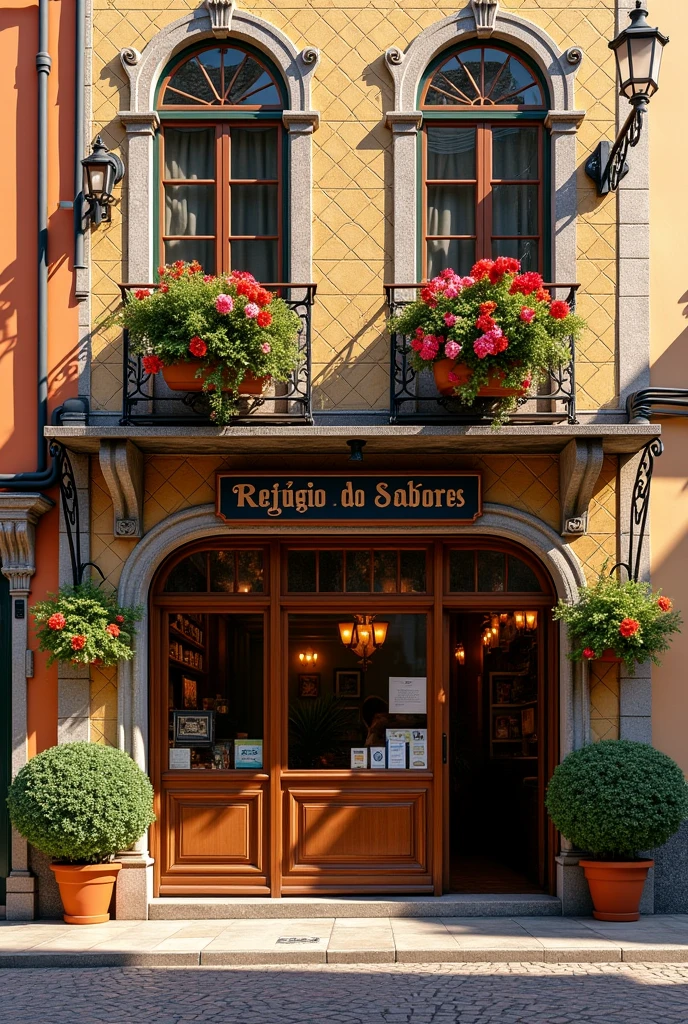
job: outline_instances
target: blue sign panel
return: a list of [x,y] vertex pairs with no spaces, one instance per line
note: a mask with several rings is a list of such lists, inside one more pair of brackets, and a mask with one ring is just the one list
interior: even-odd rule
[[228,523],[259,523],[267,525],[282,523],[368,523],[397,522],[401,524],[451,524],[471,523],[482,514],[481,477],[477,472],[424,474],[412,473],[349,473],[281,474],[266,473],[246,474],[233,472],[217,474],[217,514]]

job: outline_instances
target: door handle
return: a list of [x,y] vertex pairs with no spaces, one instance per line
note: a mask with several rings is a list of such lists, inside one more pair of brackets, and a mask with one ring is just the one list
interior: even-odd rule
[[443,732],[442,737],[442,763],[447,765],[447,748],[448,750],[447,734]]

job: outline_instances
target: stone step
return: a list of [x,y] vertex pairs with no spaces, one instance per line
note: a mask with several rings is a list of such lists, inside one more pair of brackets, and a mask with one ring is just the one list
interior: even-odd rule
[[562,916],[561,901],[556,897],[533,894],[450,894],[439,897],[296,897],[274,899],[259,897],[155,897],[149,904],[149,920],[194,920],[343,918],[498,917],[525,917]]

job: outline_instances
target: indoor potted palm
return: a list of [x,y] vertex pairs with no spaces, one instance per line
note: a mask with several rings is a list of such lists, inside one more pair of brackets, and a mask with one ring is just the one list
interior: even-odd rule
[[302,700],[289,705],[289,736],[290,768],[305,768],[332,767],[343,737],[350,723],[349,711],[343,705],[340,699],[330,694],[306,701]]
[[71,924],[94,924],[106,922],[114,885],[121,865],[112,861],[113,856],[132,845],[155,819],[153,812],[153,790],[148,778],[124,751],[94,743],[76,742],[50,748],[32,758],[19,772],[10,787],[7,800],[12,824],[31,845],[53,859],[51,866],[58,884],[64,909],[64,920]]
[[659,655],[670,648],[669,636],[680,631],[682,620],[669,598],[653,591],[649,583],[631,580],[622,583],[616,576],[606,574],[606,564],[594,585],[581,587],[578,601],[572,605],[560,600],[552,616],[567,623],[570,647],[569,657],[573,660],[589,661],[594,660],[624,662],[630,673],[634,672],[636,662],[650,661],[660,665]]
[[500,256],[495,260],[483,259],[474,265],[469,276],[461,277],[449,268],[422,287],[417,299],[388,321],[390,331],[409,336],[413,353],[411,361],[415,371],[433,371],[438,392],[444,396],[456,396],[468,408],[480,397],[496,399],[494,425],[503,422],[532,387],[547,378],[549,371],[562,367],[571,361],[570,338],[578,338],[585,326],[584,320],[573,314],[567,302],[552,299],[539,273],[522,272],[519,260]]
[[554,772],[547,791],[546,806],[555,828],[577,848],[590,854],[580,861],[588,881],[596,919],[616,921],[633,921],[639,919],[639,905],[647,873],[654,861],[637,856],[639,852],[662,845],[676,832],[688,814],[688,789],[681,769],[671,758],[646,744],[624,740],[606,740],[587,746],[568,755]]
[[300,317],[282,300],[261,286],[249,272],[234,271],[227,275],[204,275],[200,263],[179,262],[158,268],[159,286],[153,289],[140,288],[128,293],[124,306],[107,322],[117,322],[128,330],[132,352],[141,355],[144,371],[152,375],[161,372],[169,388],[180,391],[204,391],[208,396],[212,419],[219,425],[226,424],[236,411],[238,395],[261,395],[270,380],[287,381],[299,362],[298,335],[302,327]]
[[133,656],[133,641],[136,620],[141,617],[141,610],[118,606],[114,596],[103,591],[90,580],[81,584],[61,587],[58,594],[33,606],[32,613],[38,629],[37,634],[40,650],[49,653],[48,666],[57,661],[81,664],[113,665],[122,660],[130,660]]

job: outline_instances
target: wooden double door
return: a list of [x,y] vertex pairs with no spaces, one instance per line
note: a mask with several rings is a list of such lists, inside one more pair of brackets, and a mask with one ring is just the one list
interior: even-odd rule
[[[415,543],[387,538],[359,538],[346,544],[340,539],[318,545],[271,540],[191,546],[162,567],[151,594],[150,763],[158,817],[151,836],[156,895],[301,895],[311,893],[441,893],[449,888],[450,788],[448,782],[451,677],[455,667],[451,612],[460,607],[491,612],[514,605],[515,594],[478,592],[478,542],[451,546],[429,537]],[[425,738],[427,765],[414,768],[351,769],[351,747],[383,745],[388,729]],[[360,654],[343,645],[340,624],[368,617],[386,625],[386,637],[362,669]],[[391,696],[392,679],[411,677],[426,689],[425,712],[405,708]],[[547,630],[545,610],[551,605],[546,572],[529,564],[540,589],[529,594],[530,604],[541,609],[539,630]],[[473,581],[456,575],[456,549],[474,561]],[[499,547],[506,568],[511,548]]]

